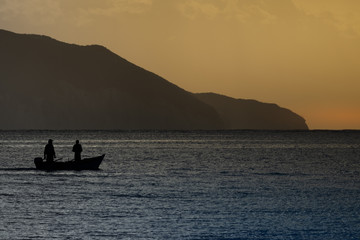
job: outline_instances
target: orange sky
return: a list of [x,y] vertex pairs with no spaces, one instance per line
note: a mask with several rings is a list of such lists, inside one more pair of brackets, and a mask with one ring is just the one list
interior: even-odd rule
[[101,44],[130,61],[161,76],[187,90],[193,92],[215,92],[238,98],[248,98],[277,104],[290,109],[306,118],[308,124],[311,129],[360,129],[360,13],[360,1],[356,0],[178,0],[64,0],[60,1],[46,0],[0,0],[0,28],[21,33],[34,33],[48,35],[63,41],[79,44]]

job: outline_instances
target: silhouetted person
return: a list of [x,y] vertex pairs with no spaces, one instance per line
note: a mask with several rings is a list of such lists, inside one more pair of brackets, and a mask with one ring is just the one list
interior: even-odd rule
[[47,162],[53,162],[56,157],[56,156],[53,144],[52,145],[53,141],[54,140],[50,139],[49,138],[48,143],[45,147],[44,154],[44,160],[45,158]]
[[75,153],[75,161],[77,161],[81,160],[81,156],[82,148],[81,143],[80,145],[79,140],[76,140],[75,146],[74,144],[72,151]]

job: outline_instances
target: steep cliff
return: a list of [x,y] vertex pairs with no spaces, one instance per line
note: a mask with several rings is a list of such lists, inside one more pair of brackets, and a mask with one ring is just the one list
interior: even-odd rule
[[279,130],[307,130],[308,128],[305,122],[305,119],[289,110],[284,108],[282,108],[275,104],[264,103],[253,100],[236,99],[213,93],[203,93],[201,94],[195,94],[199,99],[215,108],[224,122],[225,126],[225,129],[248,129]]

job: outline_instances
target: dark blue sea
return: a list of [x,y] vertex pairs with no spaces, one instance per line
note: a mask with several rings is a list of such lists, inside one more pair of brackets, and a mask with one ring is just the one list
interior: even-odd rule
[[[356,240],[360,240],[360,131],[165,131],[0,131],[0,239],[208,239],[212,240],[257,239]],[[73,159],[72,146],[78,138],[84,149],[83,158],[107,154],[98,171],[54,171],[48,172],[35,170],[33,158],[43,156],[43,151],[49,137],[53,139],[57,157],[61,161]]]

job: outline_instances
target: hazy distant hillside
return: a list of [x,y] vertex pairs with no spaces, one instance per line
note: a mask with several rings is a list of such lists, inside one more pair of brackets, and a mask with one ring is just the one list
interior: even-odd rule
[[199,99],[212,106],[213,106],[220,115],[224,122],[227,129],[256,129],[279,130],[285,130],[296,129],[301,130],[308,129],[304,119],[300,116],[287,109],[279,107],[275,104],[262,103],[254,100],[248,100],[236,99],[221,95],[212,93],[203,93],[201,94],[195,94]]
[[[305,122],[296,115],[284,109],[277,114],[277,122],[272,117],[266,115],[275,113],[269,109],[278,110],[274,107],[270,108],[252,105],[245,108],[236,106],[230,109],[221,98],[209,98],[204,95],[195,95],[182,89],[160,77],[133,64],[118,56],[102,46],[81,46],[60,42],[45,36],[18,34],[0,30],[0,110],[1,114],[0,123],[0,129],[180,129],[246,129],[254,127],[262,129],[305,129]],[[249,126],[249,120],[253,122]]]

